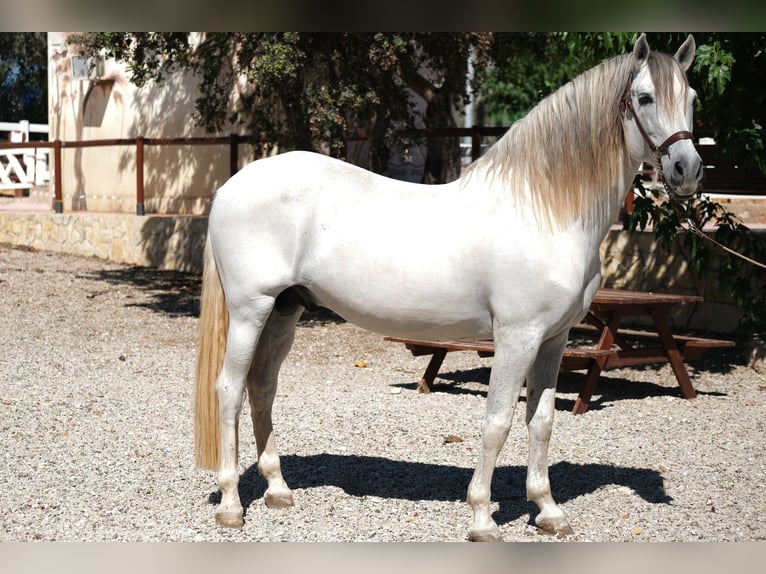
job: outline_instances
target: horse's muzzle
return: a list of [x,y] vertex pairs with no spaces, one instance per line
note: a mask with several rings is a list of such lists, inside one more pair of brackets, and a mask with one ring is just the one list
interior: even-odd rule
[[703,175],[703,164],[701,158],[693,146],[688,146],[692,149],[667,154],[662,157],[662,171],[670,192],[676,196],[683,199],[690,197],[695,194],[702,179]]

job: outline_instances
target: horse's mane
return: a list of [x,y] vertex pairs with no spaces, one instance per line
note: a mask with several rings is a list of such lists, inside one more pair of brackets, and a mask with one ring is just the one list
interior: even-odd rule
[[[482,172],[486,178],[500,178],[510,194],[529,194],[529,200],[518,200],[517,205],[530,204],[539,223],[553,227],[562,227],[583,215],[589,218],[601,215],[597,210],[609,208],[603,197],[617,186],[624,184],[625,169],[635,169],[626,164],[628,159],[619,104],[627,84],[632,65],[632,55],[627,54],[607,60],[583,73],[543,100],[524,117],[518,121],[480,158],[466,170],[463,180]],[[648,63],[656,89],[658,105],[673,106],[673,76],[681,71],[674,58],[665,54],[650,52]]]

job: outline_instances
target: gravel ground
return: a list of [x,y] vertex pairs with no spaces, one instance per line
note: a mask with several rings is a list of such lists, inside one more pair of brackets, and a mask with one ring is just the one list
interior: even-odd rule
[[[434,393],[420,396],[415,387],[428,359],[413,357],[402,347],[329,316],[315,315],[300,322],[295,347],[285,364],[275,406],[275,426],[286,479],[295,491],[295,508],[271,511],[262,504],[264,483],[255,470],[255,448],[247,409],[241,427],[241,496],[247,509],[244,529],[227,531],[214,525],[213,509],[219,495],[213,473],[194,469],[191,412],[199,282],[196,276],[127,267],[92,259],[0,248],[0,287],[4,311],[0,317],[0,441],[0,541],[465,541],[471,515],[464,498],[475,460],[491,362],[469,353],[448,354]],[[582,375],[561,376],[550,456],[553,493],[571,519],[577,541],[754,541],[766,538],[766,470],[764,452],[765,378],[747,367],[742,352],[714,350],[689,366],[699,398],[683,401],[669,366],[611,370],[602,379],[587,414],[570,415]],[[493,485],[493,513],[507,541],[556,541],[538,533],[532,522],[536,509],[524,499],[527,444],[521,404],[500,458]]]

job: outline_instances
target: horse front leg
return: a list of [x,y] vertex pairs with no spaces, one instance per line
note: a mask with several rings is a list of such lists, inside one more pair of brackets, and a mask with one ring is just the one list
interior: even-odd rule
[[272,408],[277,388],[279,370],[293,343],[296,323],[304,309],[300,308],[284,314],[277,310],[273,311],[260,338],[248,379],[248,392],[251,408],[251,414],[258,455],[258,472],[267,480],[267,489],[264,495],[264,504],[270,508],[286,508],[294,505],[292,492],[283,478],[272,424]]
[[482,427],[482,444],[474,474],[468,488],[467,501],[473,512],[473,521],[469,529],[469,539],[473,541],[500,541],[501,537],[497,525],[490,514],[491,481],[498,455],[507,437],[518,398],[528,370],[537,351],[535,347],[525,347],[530,339],[517,335],[512,341],[509,334],[499,334],[496,329],[495,336],[496,350],[490,380],[486,404],[486,412]]
[[535,503],[540,511],[534,522],[542,532],[564,536],[574,533],[563,510],[557,505],[552,496],[548,472],[548,454],[555,409],[555,392],[559,368],[569,332],[564,333],[542,345],[536,361],[527,379],[526,420],[529,436],[529,447],[527,477],[526,483],[527,499]]

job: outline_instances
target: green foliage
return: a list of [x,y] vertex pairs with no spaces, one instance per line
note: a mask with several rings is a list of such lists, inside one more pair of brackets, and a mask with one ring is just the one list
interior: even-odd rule
[[570,58],[570,44],[567,36],[547,33],[495,33],[492,48],[492,64],[476,70],[476,76],[482,87],[479,103],[479,123],[494,125],[507,125],[520,118],[543,98],[551,93],[579,72],[582,66],[580,58]]
[[24,119],[38,123],[48,123],[47,72],[47,38],[45,33],[0,33],[0,118],[4,121],[16,121]]
[[694,71],[700,73],[707,68],[707,76],[706,81],[713,86],[718,96],[722,95],[727,85],[731,79],[731,72],[735,59],[731,52],[721,49],[721,43],[718,39],[709,44],[699,46],[695,58]]
[[633,33],[548,33],[534,32],[530,33],[495,33],[492,51],[492,64],[479,72],[482,85],[481,107],[486,122],[496,124],[507,124],[521,118],[542,99],[579,74],[597,64],[604,59],[629,51],[639,34]]
[[[695,136],[715,138],[723,160],[744,170],[759,170],[766,173],[766,157],[764,143],[766,139],[766,63],[766,33],[694,33],[697,46],[695,62],[689,73],[690,84],[698,91],[698,104],[695,113]],[[482,105],[485,116],[491,121],[498,119],[506,123],[522,116],[542,98],[573,77],[605,59],[631,50],[638,34],[633,32],[570,33],[496,33],[493,51],[493,65],[482,71],[483,89]],[[651,33],[647,35],[651,48],[673,54],[688,33]]]
[[424,33],[204,33],[196,43],[188,34],[149,33],[87,33],[71,38],[85,53],[103,52],[128,63],[132,80],[138,85],[158,80],[177,69],[189,69],[199,78],[200,94],[196,103],[197,119],[205,129],[216,132],[231,124],[244,126],[250,131],[264,134],[268,140],[284,149],[316,149],[327,146],[333,155],[343,155],[347,135],[353,130],[363,130],[369,138],[375,167],[379,170],[385,165],[386,143],[401,141],[405,129],[414,127],[417,116],[408,87],[425,97],[440,90],[447,94],[452,106],[456,106],[467,97],[465,83],[469,51],[476,50],[481,61],[486,50],[486,35],[465,33],[438,34]]
[[118,32],[100,32],[96,33],[70,34],[67,41],[88,56],[98,54],[126,62],[132,81],[138,86],[142,86],[151,81],[161,82],[164,77],[175,70],[183,69],[191,65],[193,52],[188,33],[154,33],[144,32],[127,34]]
[[723,160],[743,171],[760,171],[766,173],[766,163],[764,159],[764,142],[766,138],[766,78],[762,71],[766,68],[766,33],[714,33],[698,35],[698,49],[690,80],[698,91],[699,103],[696,115],[695,135],[714,137]]

